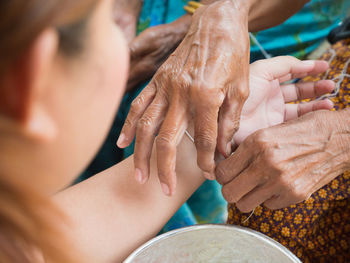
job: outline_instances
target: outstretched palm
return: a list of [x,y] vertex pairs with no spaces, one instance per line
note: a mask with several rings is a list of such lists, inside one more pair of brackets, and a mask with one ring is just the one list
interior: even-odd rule
[[305,83],[287,84],[285,82],[296,78],[300,78],[309,75],[313,75],[321,73],[328,69],[328,63],[324,61],[301,61],[293,57],[284,56],[255,62],[250,67],[250,94],[243,108],[241,116],[240,128],[234,137],[234,144],[238,145],[248,136],[257,130],[279,124],[298,117],[309,112],[322,109],[329,110],[334,106],[330,100],[314,101],[301,104],[287,104],[293,102],[302,99],[311,99],[330,92],[334,89],[334,82],[329,80],[324,80],[316,82]]

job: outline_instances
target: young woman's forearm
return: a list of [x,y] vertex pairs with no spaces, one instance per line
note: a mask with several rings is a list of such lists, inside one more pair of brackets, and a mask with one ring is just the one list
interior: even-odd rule
[[177,210],[204,181],[196,163],[196,152],[193,143],[185,136],[178,148],[177,175],[177,191],[173,197],[167,197],[162,193],[158,178],[155,158],[152,157],[151,166],[151,178],[145,185],[140,185],[134,178],[133,158],[132,157],[97,175],[88,180],[66,190],[56,196],[56,201],[68,216],[72,223],[71,229],[68,230],[79,249],[92,258],[92,262],[119,262],[137,247],[157,234],[160,230]]

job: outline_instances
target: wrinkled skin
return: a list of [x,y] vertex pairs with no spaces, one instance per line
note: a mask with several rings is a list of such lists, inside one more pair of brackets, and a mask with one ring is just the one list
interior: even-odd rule
[[227,157],[231,152],[231,141],[234,133],[238,128],[242,107],[249,94],[248,83],[249,61],[249,43],[247,14],[248,8],[239,7],[232,1],[221,1],[198,9],[192,18],[192,24],[184,40],[175,51],[159,69],[150,83],[133,103],[118,142],[118,146],[123,148],[130,145],[136,133],[135,158],[136,177],[142,182],[146,181],[149,175],[149,159],[156,134],[158,134],[156,143],[158,160],[158,173],[164,192],[170,196],[174,192],[176,184],[175,166],[176,154],[176,147],[188,126],[189,121],[193,120],[195,133],[194,137],[197,150],[197,161],[206,178],[213,179],[215,166],[214,155],[217,143],[219,151]]
[[217,175],[219,182],[223,184],[222,192],[226,200],[231,203],[235,203],[242,212],[249,212],[262,203],[270,209],[280,209],[305,200],[313,193],[328,183],[340,174],[349,168],[350,155],[350,136],[349,109],[339,112],[323,111],[313,112],[293,121],[258,131],[247,138],[230,158],[220,163],[217,169]]
[[329,93],[334,89],[334,82],[330,80],[322,80],[317,82],[301,83],[303,84],[282,83],[292,79],[302,77],[308,75],[313,75],[324,72],[329,68],[328,63],[324,61],[301,61],[293,57],[287,56],[283,56],[270,59],[258,61],[250,65],[250,73],[249,82],[251,91],[242,111],[240,128],[234,136],[233,143],[234,148],[243,142],[246,137],[258,130],[279,124],[296,118],[309,112],[324,109],[330,109],[334,106],[330,100],[312,101],[308,103],[298,104],[287,104],[297,100],[317,97],[324,94]]
[[259,61],[254,63],[250,66],[250,81],[251,93],[243,108],[241,119],[241,127],[234,137],[234,141],[238,144],[254,131],[290,120],[312,111],[323,109],[330,109],[334,106],[330,100],[318,101],[313,101],[303,104],[286,104],[289,102],[309,98],[313,98],[331,92],[334,88],[334,82],[329,80],[299,84],[284,84],[282,83],[293,78],[322,73],[328,69],[328,63],[324,61],[301,61],[293,57],[277,57],[272,59]]
[[164,24],[157,26],[151,27],[142,32],[141,34],[132,40],[130,44],[131,64],[128,83],[127,87],[127,91],[131,91],[139,84],[151,78],[156,72],[160,66],[164,63],[171,53],[175,50],[186,34],[191,22],[191,16],[186,15],[169,24]]
[[139,84],[151,78],[159,68],[176,48],[183,39],[189,29],[192,19],[190,15],[186,15],[171,23],[151,27],[142,32],[139,36],[136,36],[136,29],[139,16],[142,6],[142,1],[138,0],[121,0],[115,2],[114,12],[115,22],[122,30],[129,44],[130,52],[130,69],[128,82],[126,91],[132,91]]

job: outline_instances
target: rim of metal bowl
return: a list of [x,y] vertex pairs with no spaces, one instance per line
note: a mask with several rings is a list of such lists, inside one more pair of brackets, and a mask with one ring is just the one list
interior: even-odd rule
[[299,258],[298,258],[288,249],[284,246],[273,239],[261,233],[251,229],[244,227],[234,225],[220,224],[199,224],[201,225],[196,225],[184,227],[167,232],[152,239],[142,245],[133,252],[128,257],[123,263],[131,263],[141,252],[149,247],[165,238],[194,230],[207,229],[224,229],[233,228],[238,231],[246,233],[259,239],[264,241],[271,246],[275,247],[288,257],[293,260],[297,263],[302,263]]

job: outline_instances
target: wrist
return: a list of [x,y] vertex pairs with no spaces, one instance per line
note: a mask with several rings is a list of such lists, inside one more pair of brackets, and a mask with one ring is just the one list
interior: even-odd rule
[[194,142],[194,128],[192,124],[186,129],[188,134],[184,134],[177,148],[177,173],[181,176],[189,177],[189,174],[197,185],[197,187],[205,181],[205,179],[202,172],[198,166],[196,157],[197,155],[197,151]]
[[249,12],[251,8],[251,7],[256,0],[219,0],[221,1],[216,1],[214,2],[218,2],[219,5],[228,5],[224,7],[231,7],[227,9],[225,10],[229,12],[230,12],[237,17],[244,18],[248,18]]
[[[249,20],[249,16],[251,8],[251,7],[256,0],[219,0],[217,4],[222,6],[223,8],[224,6],[224,11],[229,13],[236,22],[237,20],[236,24],[240,26],[244,26],[247,30],[248,31]],[[213,5],[216,4],[215,2]]]

